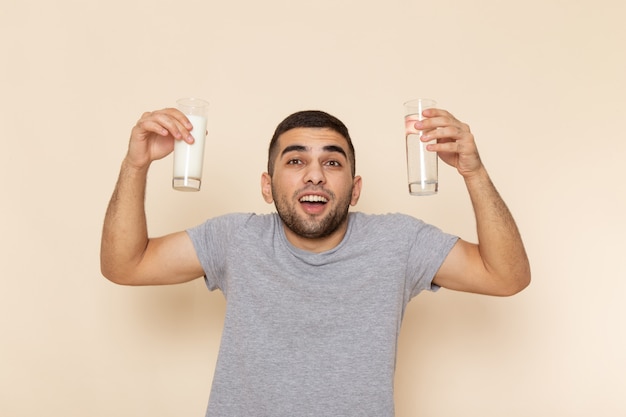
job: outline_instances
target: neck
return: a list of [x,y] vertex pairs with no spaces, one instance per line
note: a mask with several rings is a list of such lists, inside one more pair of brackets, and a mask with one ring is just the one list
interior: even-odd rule
[[289,229],[283,222],[283,227],[287,240],[295,247],[302,250],[314,253],[320,253],[331,250],[341,243],[347,231],[348,219],[346,219],[337,229],[327,236],[314,238],[302,236]]

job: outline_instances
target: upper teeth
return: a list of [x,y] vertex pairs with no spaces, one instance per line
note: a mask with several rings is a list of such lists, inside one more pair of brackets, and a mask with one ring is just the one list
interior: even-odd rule
[[327,199],[321,196],[315,195],[306,195],[299,200],[302,202],[321,202],[326,203],[327,201]]

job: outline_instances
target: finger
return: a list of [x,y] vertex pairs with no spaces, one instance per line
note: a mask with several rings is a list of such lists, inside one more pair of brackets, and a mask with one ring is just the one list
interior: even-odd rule
[[193,142],[193,137],[191,137],[190,131],[192,127],[186,116],[176,109],[164,109],[164,110],[152,112],[144,115],[144,116],[140,121],[139,126],[147,131],[155,133],[164,136],[170,135],[176,139],[181,139],[190,143]]
[[161,125],[163,127],[176,139],[185,139],[189,134],[182,123],[176,118],[166,114],[159,113],[155,115],[154,121]]
[[[426,145],[427,150],[436,152],[440,154],[455,154],[466,157],[474,155],[478,156],[478,152],[474,140],[455,140],[448,138],[444,139],[440,139],[433,143],[430,143]],[[467,139],[473,139],[471,136]]]
[[423,109],[422,115],[427,118],[438,117],[453,116],[448,111],[444,109],[434,108],[428,108],[424,110]]
[[147,131],[157,133],[164,132],[164,136],[170,133],[168,127],[168,126],[167,119],[155,112],[150,112],[145,114],[138,122],[138,126],[146,130]]
[[461,148],[458,142],[454,141],[447,140],[443,140],[435,143],[429,144],[426,146],[427,150],[439,153],[459,153]]
[[414,122],[414,128],[421,131],[425,132],[449,125],[454,124],[455,121],[451,118],[443,116],[435,117],[426,118],[422,120]]
[[419,124],[422,130],[427,130],[445,126],[450,125],[456,125],[469,132],[469,126],[459,120],[446,110],[432,108],[424,110],[423,114],[426,118],[421,121],[416,123],[416,125]]
[[[175,127],[177,134],[175,137],[177,139],[181,139],[189,143],[193,143],[194,139],[191,133],[193,126],[186,115],[179,110],[174,108],[170,108],[163,111],[170,117],[167,120],[172,122]],[[169,132],[173,132],[171,128]]]
[[180,123],[188,130],[192,130],[193,126],[189,120],[187,116],[178,109],[174,108],[167,108],[162,110],[162,111],[175,119]]
[[421,137],[421,140],[426,142],[426,141],[446,139],[455,140],[461,140],[468,136],[472,134],[465,130],[462,125],[445,125],[447,126],[437,127],[433,129],[424,131]]
[[136,125],[133,129],[133,132],[137,132],[137,134],[144,136],[147,134],[152,133],[162,136],[167,136],[169,133],[169,131],[159,123],[152,119],[146,116],[139,120]]

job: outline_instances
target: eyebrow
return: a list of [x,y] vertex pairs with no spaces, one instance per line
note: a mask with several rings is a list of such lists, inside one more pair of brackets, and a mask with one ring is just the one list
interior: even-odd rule
[[[311,149],[301,145],[289,145],[281,152],[281,157],[290,152],[305,152]],[[338,153],[342,155],[347,159],[347,154],[343,148],[337,145],[328,145],[323,147],[323,151],[331,153]]]

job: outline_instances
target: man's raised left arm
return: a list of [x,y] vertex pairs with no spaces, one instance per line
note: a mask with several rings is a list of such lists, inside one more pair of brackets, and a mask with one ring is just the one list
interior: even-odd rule
[[439,109],[430,109],[424,111],[425,121],[416,122],[416,129],[424,131],[423,141],[437,140],[437,144],[428,145],[429,150],[438,152],[440,158],[448,164],[456,168],[463,177],[468,190],[475,214],[478,239],[477,245],[460,239],[452,249],[436,275],[433,282],[442,287],[455,290],[491,295],[506,296],[516,294],[529,285],[531,273],[528,258],[520,234],[512,215],[496,189],[480,159],[474,139],[468,125],[459,121],[447,111]]

